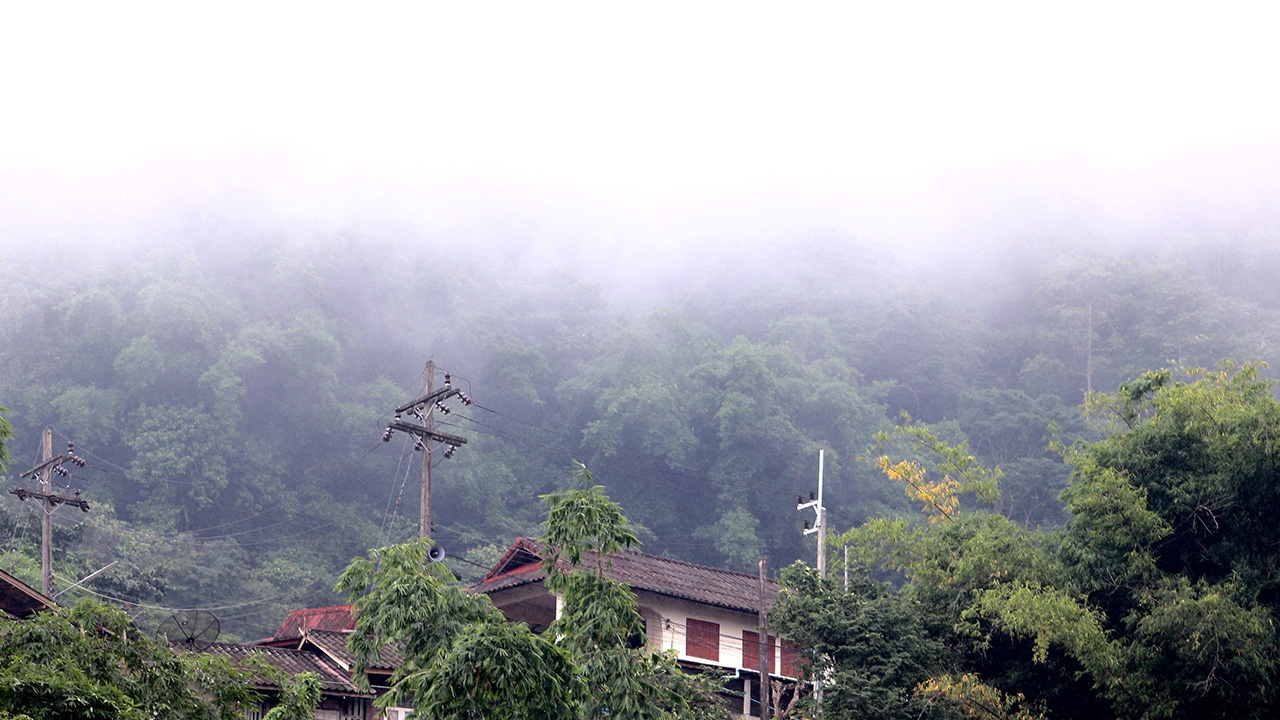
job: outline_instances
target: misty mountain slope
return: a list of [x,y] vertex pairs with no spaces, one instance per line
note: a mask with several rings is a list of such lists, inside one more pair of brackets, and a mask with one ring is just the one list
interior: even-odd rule
[[[1265,292],[1222,293],[1219,281],[1192,268],[1198,255],[1148,262],[1099,256],[1054,256],[1012,278],[919,271],[888,256],[831,250],[822,264],[791,258],[763,274],[693,278],[660,309],[635,309],[590,278],[460,260],[450,247],[347,234],[155,247],[99,265],[69,266],[65,276],[32,285],[33,267],[10,263],[0,271],[0,399],[15,430],[9,481],[36,459],[40,429],[50,424],[59,443],[72,439],[91,464],[63,482],[95,503],[86,518],[60,513],[59,577],[80,577],[117,558],[121,564],[92,583],[94,593],[161,606],[223,607],[228,632],[244,638],[267,634],[289,607],[336,601],[331,587],[339,569],[367,548],[413,535],[418,514],[418,456],[400,435],[384,445],[379,437],[392,408],[420,392],[422,363],[431,356],[477,403],[436,418],[442,429],[470,439],[451,461],[436,455],[435,532],[462,574],[476,574],[513,536],[537,534],[539,495],[565,487],[573,458],[585,462],[643,530],[647,551],[743,570],[765,555],[775,567],[814,552],[792,502],[815,487],[818,448],[825,448],[830,521],[841,530],[872,516],[908,512],[908,500],[858,456],[905,412],[1006,470],[999,510],[1027,526],[1058,524],[1067,469],[1046,447],[1052,422],[1064,441],[1092,435],[1075,408],[1087,389],[1108,390],[1148,368],[1211,365],[1226,357],[1267,360],[1279,339],[1280,321]],[[2,566],[27,577],[39,567],[30,507],[8,498]]]

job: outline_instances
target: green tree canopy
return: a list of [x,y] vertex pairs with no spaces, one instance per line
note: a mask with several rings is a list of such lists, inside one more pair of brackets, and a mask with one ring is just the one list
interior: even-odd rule
[[87,599],[71,607],[49,609],[23,621],[0,619],[0,713],[25,714],[44,720],[148,720],[161,717],[179,720],[229,720],[241,716],[243,706],[255,697],[242,675],[220,657],[177,652],[138,629],[123,612]]
[[[1280,566],[1273,548],[1280,544],[1280,404],[1254,365],[1226,365],[1216,371],[1192,370],[1180,382],[1170,370],[1147,373],[1113,394],[1091,396],[1089,412],[1111,420],[1111,431],[1103,439],[1066,450],[1074,475],[1063,495],[1069,519],[1064,529],[1049,532],[1026,529],[993,512],[962,508],[966,489],[981,497],[1000,473],[981,470],[961,445],[948,445],[921,428],[904,429],[921,460],[878,460],[882,470],[920,504],[929,521],[879,517],[844,535],[856,563],[870,571],[900,573],[904,582],[895,594],[858,579],[846,598],[829,584],[794,570],[777,620],[790,634],[813,644],[816,667],[833,680],[826,706],[838,717],[890,717],[885,708],[903,709],[914,702],[919,717],[949,717],[948,713],[1010,718],[1043,712],[1058,716],[1112,718],[1262,718],[1272,716],[1280,654],[1275,625],[1280,597],[1276,584]],[[838,630],[861,627],[875,603],[916,608],[911,614],[881,624],[881,634],[839,639]],[[893,699],[874,708],[845,709],[849,697]],[[902,653],[912,642],[945,650]],[[884,668],[906,667],[916,674],[895,677]]]

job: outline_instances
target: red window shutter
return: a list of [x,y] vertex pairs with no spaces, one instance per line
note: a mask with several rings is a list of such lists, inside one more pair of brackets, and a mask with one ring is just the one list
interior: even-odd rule
[[714,661],[719,661],[719,635],[720,627],[718,623],[704,621],[688,618],[686,628],[686,655]]
[[[743,631],[743,667],[747,669],[758,670],[759,666],[759,649],[760,637],[758,633],[750,631]],[[776,636],[768,635],[767,640],[767,669],[770,674],[776,673]]]
[[800,646],[788,640],[781,640],[781,675],[788,677],[798,678],[800,674],[799,659],[800,661]]

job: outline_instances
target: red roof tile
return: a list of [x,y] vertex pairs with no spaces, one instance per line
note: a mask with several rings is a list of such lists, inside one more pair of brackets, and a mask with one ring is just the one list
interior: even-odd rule
[[[606,576],[636,589],[745,612],[756,612],[759,604],[759,576],[699,565],[633,551],[626,551],[611,556],[604,570]],[[471,588],[472,593],[489,593],[542,581],[545,577],[536,546],[528,539],[520,538],[485,578]],[[766,579],[766,606],[771,607],[776,600],[778,584]],[[595,565],[594,554],[584,564],[590,567]]]

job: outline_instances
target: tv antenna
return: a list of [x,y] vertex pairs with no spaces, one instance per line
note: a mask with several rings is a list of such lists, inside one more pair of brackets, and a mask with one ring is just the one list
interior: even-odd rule
[[170,644],[186,650],[199,651],[206,650],[218,637],[220,630],[220,624],[216,616],[205,610],[186,610],[174,614],[161,623],[156,634]]

